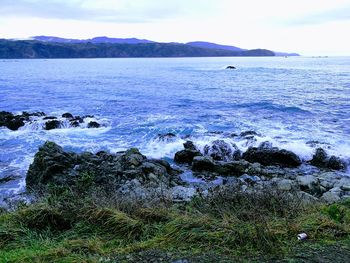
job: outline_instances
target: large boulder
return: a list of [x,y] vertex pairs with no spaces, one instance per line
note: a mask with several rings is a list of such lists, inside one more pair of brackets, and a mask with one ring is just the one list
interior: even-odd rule
[[45,130],[49,130],[56,129],[60,128],[61,124],[61,122],[57,120],[50,120],[46,122],[44,128]]
[[23,122],[29,118],[29,116],[15,115],[12,114],[12,113],[4,111],[1,111],[0,114],[0,127],[6,127],[9,129],[14,131],[25,125],[25,122]]
[[240,159],[241,155],[241,152],[235,144],[226,142],[223,140],[216,140],[208,144],[204,147],[204,154],[209,156],[215,160],[220,161],[225,161],[236,160]]
[[281,150],[275,147],[271,148],[255,147],[251,147],[243,154],[242,158],[252,163],[257,162],[265,166],[276,165],[283,167],[296,167],[300,165],[301,161],[299,157],[294,153],[283,149]]
[[178,172],[177,170],[172,169],[168,162],[161,160],[148,159],[135,148],[115,154],[110,154],[106,152],[99,152],[96,154],[86,152],[78,154],[66,152],[59,146],[52,142],[46,142],[39,150],[34,157],[34,161],[30,166],[27,174],[26,181],[28,189],[37,189],[50,184],[59,185],[73,185],[80,180],[78,179],[85,174],[89,174],[95,183],[105,188],[118,187],[131,180],[136,179],[143,184],[150,183],[159,185],[161,183],[170,186],[176,185]]
[[181,163],[191,164],[193,160],[194,157],[198,156],[202,156],[201,152],[198,150],[192,141],[186,141],[184,144],[184,148],[186,149],[176,152],[174,158],[175,162],[182,164]]
[[346,164],[338,157],[334,156],[334,155],[329,157],[325,150],[322,148],[317,148],[313,157],[309,162],[311,164],[317,167],[322,168],[336,170],[345,170],[346,168]]
[[215,170],[215,164],[213,160],[209,157],[199,156],[197,156],[193,158],[192,166],[192,170],[195,171],[199,172],[202,171],[207,171],[211,172]]

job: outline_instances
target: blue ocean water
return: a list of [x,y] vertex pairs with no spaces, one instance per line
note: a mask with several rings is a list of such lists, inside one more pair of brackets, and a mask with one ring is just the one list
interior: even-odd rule
[[[263,57],[261,58],[190,58],[96,59],[14,60],[0,60],[0,110],[15,112],[28,111],[43,111],[49,115],[58,116],[65,112],[70,112],[75,115],[95,114],[96,119],[104,123],[105,127],[94,129],[65,127],[57,130],[45,131],[34,125],[28,125],[15,132],[0,127],[0,178],[9,175],[18,176],[18,180],[0,185],[0,195],[23,188],[26,171],[38,147],[46,140],[53,140],[68,150],[96,152],[100,150],[107,150],[113,152],[131,147],[138,147],[147,157],[172,158],[175,152],[182,148],[182,144],[187,136],[203,147],[207,143],[218,138],[234,141],[243,150],[249,146],[268,140],[276,146],[292,150],[305,160],[310,159],[316,147],[322,146],[330,153],[350,160],[350,57],[319,58],[303,57]],[[245,141],[228,135],[252,129],[260,134],[255,141]],[[177,134],[178,138],[162,141],[157,135],[170,132]],[[226,65],[234,65],[238,70],[225,70]]]

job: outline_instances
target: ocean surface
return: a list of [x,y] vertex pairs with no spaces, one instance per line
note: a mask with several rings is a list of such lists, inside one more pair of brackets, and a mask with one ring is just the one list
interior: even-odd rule
[[[182,144],[188,137],[202,147],[209,142],[219,138],[234,142],[243,150],[264,141],[270,141],[275,146],[291,150],[305,160],[310,159],[316,147],[323,147],[330,153],[349,161],[350,157],[350,57],[319,58],[303,57],[280,57],[236,58],[157,58],[135,59],[73,59],[37,60],[0,60],[0,110],[15,112],[28,111],[43,111],[48,115],[59,116],[67,111],[75,115],[92,115],[104,126],[97,129],[65,126],[61,129],[46,131],[38,124],[29,124],[16,131],[0,128],[0,178],[14,174],[18,179],[0,185],[0,198],[24,190],[25,174],[39,146],[48,139],[62,145],[66,150],[96,152],[102,150],[113,152],[137,146],[145,156],[171,159],[176,151],[182,149]],[[245,140],[231,135],[253,130],[260,134],[254,140]],[[159,138],[158,134],[174,133],[178,137],[167,140]],[[237,70],[225,70],[227,65],[234,65]]]

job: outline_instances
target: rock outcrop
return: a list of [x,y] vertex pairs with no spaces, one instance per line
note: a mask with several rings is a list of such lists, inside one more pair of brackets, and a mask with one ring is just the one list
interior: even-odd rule
[[128,181],[136,179],[141,184],[151,183],[158,185],[163,184],[167,186],[177,185],[178,176],[178,171],[173,169],[165,160],[148,159],[135,148],[115,154],[110,154],[106,152],[99,152],[96,154],[86,152],[79,154],[64,151],[63,148],[52,142],[46,142],[39,150],[36,154],[33,162],[30,166],[26,178],[27,188],[34,190],[51,184],[68,186],[73,185],[83,176],[88,174],[94,182],[101,186],[118,188]]

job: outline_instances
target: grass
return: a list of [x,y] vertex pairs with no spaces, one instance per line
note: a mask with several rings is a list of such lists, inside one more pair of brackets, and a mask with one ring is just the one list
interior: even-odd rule
[[[350,244],[350,200],[331,205],[305,203],[289,194],[270,189],[262,192],[240,192],[232,188],[212,192],[207,196],[197,197],[192,202],[184,204],[174,204],[163,198],[158,202],[143,200],[125,200],[120,196],[107,195],[93,186],[88,190],[80,191],[69,189],[54,188],[40,197],[36,203],[29,205],[20,205],[11,212],[0,212],[0,262],[145,262],[161,258],[166,262],[181,258],[192,258],[194,262],[233,262],[237,259],[248,261],[281,260],[297,254],[295,248],[322,247],[337,244]],[[306,232],[310,238],[305,242],[298,242],[296,236],[302,232]]]

